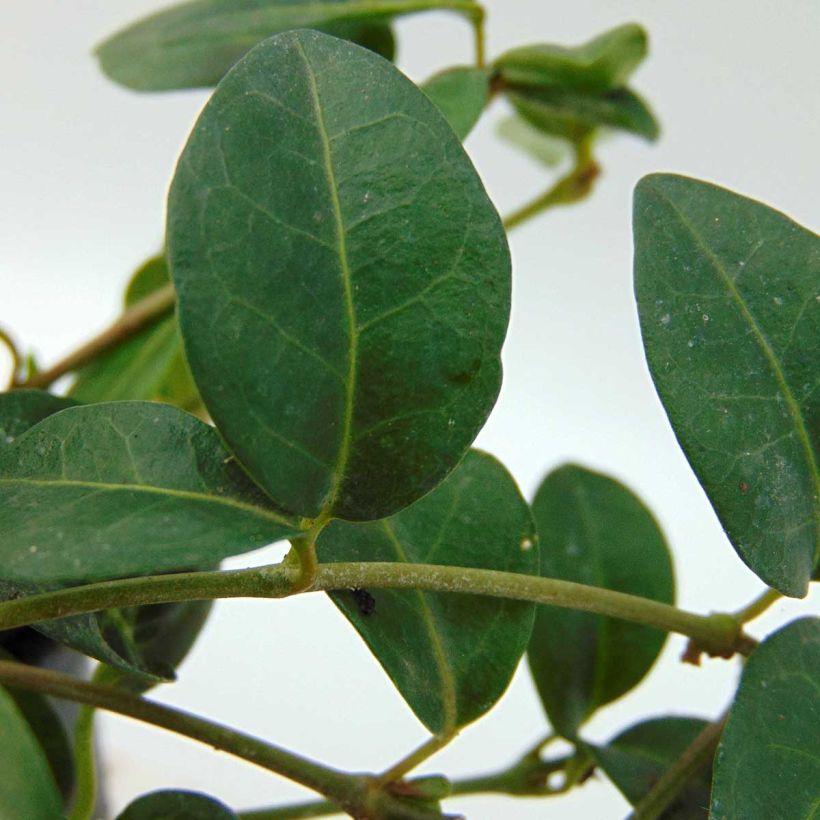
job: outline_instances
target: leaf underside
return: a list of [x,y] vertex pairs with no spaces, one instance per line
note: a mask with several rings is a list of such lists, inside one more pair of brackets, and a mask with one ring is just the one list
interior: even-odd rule
[[[357,591],[332,593],[331,598],[356,628],[421,721],[434,733],[448,732],[474,720],[488,710],[506,689],[529,639],[534,609],[530,604],[473,596],[390,590]],[[424,498],[386,521],[360,524],[333,521],[320,537],[316,548],[322,562],[378,561],[444,564],[528,573],[537,572],[537,552],[531,515],[512,478],[493,457],[472,450],[446,481]]]
[[236,814],[218,800],[202,793],[177,790],[163,790],[144,795],[132,802],[123,812],[118,815],[117,820],[236,820]]
[[767,206],[703,182],[671,175],[645,177],[634,193],[635,285],[644,344],[652,376],[676,436],[738,554],[767,584],[790,596],[804,596],[817,559],[820,527],[820,367],[820,238]]
[[169,197],[169,259],[178,294],[180,322],[190,365],[210,414],[241,463],[282,509],[308,518],[331,516],[360,521],[384,517],[411,503],[439,483],[464,454],[487,417],[501,385],[500,353],[509,314],[510,274],[506,238],[499,219],[458,139],[434,105],[390,64],[358,46],[314,32],[293,32],[268,39],[238,64],[222,82],[202,114],[181,157]]

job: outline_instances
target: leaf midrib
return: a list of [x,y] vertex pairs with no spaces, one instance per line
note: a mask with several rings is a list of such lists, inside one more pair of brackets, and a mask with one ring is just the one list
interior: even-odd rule
[[664,194],[656,188],[651,188],[653,192],[666,203],[671,210],[677,215],[681,223],[716,272],[731,297],[751,328],[752,334],[770,365],[791,414],[814,482],[815,490],[813,505],[815,512],[815,526],[817,537],[815,543],[815,564],[820,550],[820,471],[802,414],[800,405],[797,401],[786,378],[780,363],[771,345],[743,296],[717,256],[701,239],[692,223],[671,198]]
[[330,488],[322,504],[318,519],[323,519],[329,516],[336,502],[343,482],[350,453],[355,387],[358,363],[358,327],[353,296],[352,279],[347,249],[346,234],[333,162],[329,133],[327,129],[318,88],[312,66],[298,35],[295,39],[297,49],[304,63],[306,76],[309,86],[317,129],[322,145],[324,168],[329,190],[334,219],[338,257],[341,271],[349,340],[347,380],[345,386],[345,401],[340,445]]
[[0,486],[13,486],[20,485],[50,488],[72,488],[91,489],[102,492],[118,492],[125,491],[156,495],[194,502],[220,505],[266,519],[296,531],[299,529],[294,522],[272,511],[257,507],[251,504],[224,497],[177,489],[157,487],[139,484],[124,484],[108,482],[98,482],[83,480],[14,478],[0,478]]
[[[440,734],[448,734],[456,729],[458,711],[456,689],[456,684],[447,660],[446,652],[436,629],[431,610],[427,601],[426,593],[419,590],[413,590],[420,603],[420,613],[430,640],[442,689],[442,702],[444,717],[443,725],[440,730]],[[412,563],[408,557],[389,519],[384,519],[381,523],[383,530],[394,548],[398,559],[404,563]]]

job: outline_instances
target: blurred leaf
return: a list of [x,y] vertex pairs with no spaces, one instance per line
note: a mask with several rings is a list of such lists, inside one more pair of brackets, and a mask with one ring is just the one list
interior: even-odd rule
[[[396,590],[332,592],[332,599],[358,631],[417,716],[434,733],[446,733],[477,719],[497,701],[508,685],[528,642],[532,627],[533,605],[495,598]],[[535,574],[538,567],[531,515],[513,480],[501,464],[487,454],[472,450],[447,480],[420,501],[387,520],[365,524],[332,522],[318,539],[317,550],[321,562],[376,561],[443,564]]]
[[580,46],[568,47],[551,44],[539,44],[517,48],[503,54],[493,65],[508,84],[595,91],[605,91],[622,87],[646,55],[648,46],[646,31],[637,24],[629,23],[617,27],[600,35]]
[[140,402],[121,402],[69,408],[42,421],[0,452],[0,559],[6,579],[45,586],[174,571],[180,567],[213,564],[230,555],[245,552],[300,532],[299,526],[275,510],[235,463],[214,429],[169,405]]
[[648,106],[638,95],[625,87],[600,93],[587,93],[571,90],[543,88],[544,89],[522,89],[507,92],[507,96],[517,112],[535,127],[549,134],[565,138],[577,143],[597,127],[605,127],[623,130],[653,141],[659,136],[659,126]]
[[5,688],[0,687],[0,748],[3,752],[0,756],[0,818],[11,820],[54,820],[63,816],[61,797],[51,773],[47,759],[32,730],[13,699]]
[[164,790],[141,796],[133,802],[118,816],[117,820],[236,820],[236,814],[218,800],[201,793],[172,790]]
[[[678,717],[669,717],[647,720],[629,728],[602,746],[585,744],[598,765],[632,805],[639,803],[687,749],[709,723],[701,719]],[[661,820],[690,820],[705,819],[708,813],[711,773],[711,766],[705,766],[689,782],[674,801],[661,815]],[[737,814],[737,818],[759,816]]]
[[363,45],[390,59],[394,52],[394,42],[387,23],[395,16],[438,8],[451,9],[473,19],[480,11],[480,6],[467,0],[456,4],[445,0],[193,0],[162,10],[119,31],[99,45],[96,52],[103,70],[112,80],[135,90],[154,91],[216,85],[234,64],[254,46],[273,35],[294,29],[314,29]]
[[471,67],[456,67],[436,74],[421,86],[421,90],[434,102],[462,141],[469,135],[489,101],[489,82],[490,76],[488,70]]
[[748,660],[717,754],[710,817],[714,820],[733,820],[737,818],[787,818],[791,820],[811,820],[816,817],[820,800],[820,630],[820,618],[805,618],[789,624],[766,639]]
[[[669,603],[674,603],[674,577],[671,559],[663,534],[648,509],[625,486],[606,476],[569,464],[549,474],[540,487],[532,505],[541,544],[540,575],[600,587]],[[638,684],[653,665],[665,642],[666,634],[639,624],[568,609],[542,606],[537,609],[535,625],[528,651],[530,668],[547,715],[554,729],[566,738],[574,738],[579,727],[600,707],[618,698]]]
[[547,167],[552,168],[571,157],[571,149],[566,140],[548,134],[534,127],[520,116],[513,114],[501,120],[496,129],[499,136]]
[[681,445],[739,556],[759,577],[788,596],[804,596],[820,549],[820,322],[820,239],[782,214],[759,203],[707,183],[672,175],[651,175],[636,187],[634,209],[635,253],[635,285],[644,344],[653,380]]
[[169,197],[169,261],[178,293],[180,321],[189,362],[211,416],[241,463],[282,509],[310,518],[376,519],[390,515],[430,491],[455,467],[474,439],[496,400],[501,380],[500,352],[509,318],[510,258],[501,222],[461,144],[437,108],[392,65],[353,45],[313,31],[271,37],[231,71],[207,104],[180,159]]

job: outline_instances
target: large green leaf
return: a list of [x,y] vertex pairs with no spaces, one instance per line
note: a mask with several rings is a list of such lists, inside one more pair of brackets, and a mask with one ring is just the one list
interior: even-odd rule
[[[506,688],[525,649],[530,635],[534,608],[528,604],[474,596],[388,590],[337,592],[330,596],[356,628],[421,721],[434,733],[442,733],[475,720],[492,706]],[[317,550],[323,562],[377,561],[446,564],[534,574],[537,570],[537,552],[531,515],[514,482],[503,466],[489,455],[472,450],[447,480],[423,499],[389,519],[365,524],[332,522],[319,538]]]
[[[74,398],[87,403],[134,399],[159,400],[193,411],[199,407],[200,400],[185,360],[176,317],[169,315],[146,328],[80,370],[70,392]],[[157,257],[148,261],[134,274],[125,294],[125,309],[130,307],[170,282],[165,257]]]
[[103,69],[113,80],[136,90],[150,91],[215,85],[249,49],[269,36],[292,29],[317,29],[367,46],[390,58],[395,47],[387,23],[398,15],[434,9],[451,9],[474,19],[480,12],[480,6],[471,0],[193,0],[165,9],[118,32],[99,46],[97,52]]
[[619,88],[599,93],[589,93],[573,90],[545,87],[511,91],[506,94],[516,110],[523,118],[542,131],[577,142],[598,127],[606,127],[630,132],[651,141],[657,139],[659,132],[658,123],[644,101],[634,92],[626,88]]
[[5,820],[16,820],[21,817],[27,820],[54,820],[63,816],[61,797],[50,771],[48,762],[30,727],[6,689],[0,687],[0,787],[0,819]]
[[236,820],[236,814],[216,799],[200,793],[186,791],[164,790],[144,795],[133,802],[118,816],[117,820]]
[[424,92],[436,105],[444,115],[459,138],[463,140],[467,137],[479,119],[490,98],[490,75],[487,70],[473,67],[455,67],[434,75],[421,87]]
[[780,818],[791,820],[815,820],[820,806],[820,619],[806,618],[790,624],[766,639],[750,658],[744,669],[740,685],[717,753],[710,817],[714,820]]
[[10,392],[0,394],[0,451],[12,444],[18,437],[44,418],[76,404],[73,400],[53,395],[44,391],[31,389],[16,389]]
[[241,463],[281,507],[297,515],[362,520],[385,517],[411,503],[438,484],[463,456],[494,404],[501,381],[500,353],[509,314],[510,270],[506,238],[499,219],[457,137],[433,103],[389,63],[355,45],[314,32],[294,32],[272,38],[252,51],[222,82],[202,114],[181,157],[169,197],[169,259],[178,294],[181,327],[190,364],[208,410]]
[[[542,483],[532,505],[541,543],[540,575],[611,589],[669,603],[674,602],[674,577],[671,558],[663,535],[649,510],[625,487],[609,477],[570,464],[551,473]],[[552,726],[565,737],[574,738],[578,728],[600,707],[620,697],[642,681],[663,647],[666,635],[651,628],[616,619],[571,610],[539,606],[528,654],[531,673]]]
[[[668,717],[645,721],[629,728],[602,746],[585,745],[597,763],[630,803],[634,805],[644,798],[665,773],[680,757],[708,724],[699,718]],[[662,820],[695,820],[707,817],[712,767],[707,764],[694,776],[661,816]],[[731,816],[750,820],[758,815],[744,815],[739,813]]]
[[652,376],[678,439],[738,554],[765,582],[790,596],[804,596],[820,547],[820,366],[820,238],[780,213],[754,201],[703,182],[672,175],[653,175],[642,180],[635,191],[635,285],[644,343]]
[[[43,752],[55,784],[65,802],[69,800],[73,791],[75,770],[73,752],[65,726],[54,708],[46,697],[35,692],[18,689],[6,689],[5,692],[10,696]],[[16,660],[15,656],[0,647],[0,660]],[[4,816],[0,810],[0,818]]]
[[40,422],[0,452],[0,562],[6,579],[48,585],[172,571],[182,567],[216,563],[224,557],[244,552],[296,533],[296,525],[274,509],[238,467],[220,441],[216,431],[189,415],[168,405],[138,402],[123,402],[69,408]]
[[576,89],[588,91],[605,91],[622,86],[647,54],[647,34],[638,24],[629,23],[617,27],[600,35],[580,46],[568,47],[551,44],[539,44],[517,48],[505,53],[495,61],[494,66],[504,81],[509,84]]

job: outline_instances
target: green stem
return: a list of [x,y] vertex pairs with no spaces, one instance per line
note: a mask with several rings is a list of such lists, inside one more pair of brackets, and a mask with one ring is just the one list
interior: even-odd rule
[[10,335],[0,328],[0,341],[8,350],[11,356],[11,371],[7,389],[10,389],[17,385],[17,380],[21,367],[22,361],[19,350]]
[[457,734],[455,731],[444,735],[434,735],[414,751],[399,761],[375,779],[375,784],[380,787],[384,786],[399,780],[426,760],[450,743]]
[[483,8],[479,8],[475,13],[472,20],[474,32],[475,54],[475,63],[477,68],[482,69],[486,66],[486,46],[485,25],[486,15]]
[[550,208],[579,202],[589,195],[600,172],[600,168],[592,154],[592,137],[588,137],[575,145],[575,162],[573,168],[544,193],[507,216],[503,221],[504,228],[508,231]]
[[657,820],[671,804],[693,777],[703,768],[712,762],[726,721],[726,716],[707,725],[669,770],[665,772],[643,799],[635,805],[630,820]]
[[315,544],[317,534],[311,533],[306,536],[291,539],[291,543],[299,559],[300,572],[291,590],[294,594],[306,591],[313,585],[318,569],[318,561]]
[[177,733],[248,761],[272,772],[281,775],[322,794],[347,810],[355,811],[362,803],[366,779],[340,772],[216,723],[141,698],[113,687],[79,681],[67,675],[18,663],[0,661],[0,682],[113,712]]
[[733,617],[737,620],[740,625],[745,624],[755,619],[764,613],[771,606],[783,597],[779,591],[772,589],[768,589],[744,608],[735,613]]
[[111,326],[50,368],[34,374],[17,386],[32,388],[46,388],[64,375],[90,363],[128,339],[145,327],[150,325],[173,310],[175,303],[175,292],[173,286],[169,284],[136,303],[122,314]]
[[329,801],[313,801],[285,806],[237,813],[239,820],[299,820],[336,815],[343,812],[336,804]]
[[[716,614],[705,616],[685,611],[660,602],[606,589],[561,580],[493,570],[448,566],[383,562],[319,564],[311,590],[338,590],[364,588],[420,589],[435,592],[475,594],[556,606],[613,617],[688,636],[703,650],[714,655],[727,655],[746,650],[745,638],[733,616]],[[288,596],[299,576],[299,569],[281,565],[228,572],[198,572],[118,580],[50,592],[0,603],[0,629],[7,629],[62,617],[110,608],[182,601],[240,597],[279,598]]]

